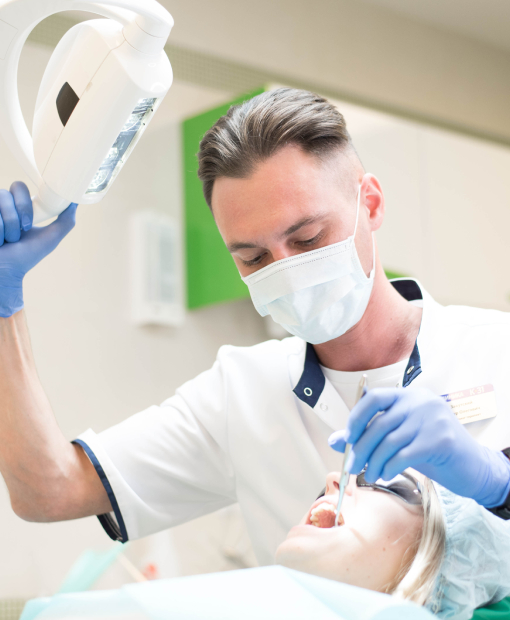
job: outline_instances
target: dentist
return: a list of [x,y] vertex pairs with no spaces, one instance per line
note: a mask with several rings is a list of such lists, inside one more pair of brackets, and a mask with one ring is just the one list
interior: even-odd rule
[[[463,307],[441,307],[414,279],[387,281],[373,236],[384,220],[384,194],[376,177],[365,171],[353,147],[342,115],[327,100],[306,91],[278,88],[233,108],[204,135],[198,157],[205,198],[258,311],[284,326],[294,337],[245,348],[223,346],[212,369],[187,382],[161,405],[154,405],[99,434],[90,429],[69,444],[60,432],[35,370],[23,308],[22,284],[25,273],[51,252],[74,225],[75,204],[44,230],[31,227],[32,208],[27,188],[19,183],[0,193],[1,235],[0,268],[0,469],[9,489],[13,509],[22,518],[34,521],[56,521],[96,515],[111,538],[124,541],[142,537],[239,501],[260,564],[272,563],[276,548],[319,490],[326,472],[337,468],[346,441],[354,444],[350,466],[353,474],[368,464],[365,479],[390,478],[410,465],[457,493],[472,498],[505,519],[509,516],[510,462],[506,455],[510,440],[510,363],[504,353],[510,349],[510,317],[504,313]],[[367,373],[371,392],[352,410],[360,374]]]

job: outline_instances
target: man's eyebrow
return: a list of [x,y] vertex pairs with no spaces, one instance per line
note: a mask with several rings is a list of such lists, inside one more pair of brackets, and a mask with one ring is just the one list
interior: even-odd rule
[[[294,233],[304,226],[314,223],[325,218],[325,214],[321,213],[316,215],[303,218],[294,224],[284,231],[280,237],[283,238],[288,236]],[[253,249],[262,247],[253,243],[245,242],[233,242],[227,246],[231,254],[241,249]]]
[[255,244],[246,242],[236,242],[229,244],[227,247],[231,254],[241,249],[250,249],[257,248],[261,247]]
[[296,232],[301,228],[305,226],[316,222],[324,219],[325,215],[326,214],[320,213],[313,216],[303,218],[293,225],[288,228],[280,237],[286,237]]

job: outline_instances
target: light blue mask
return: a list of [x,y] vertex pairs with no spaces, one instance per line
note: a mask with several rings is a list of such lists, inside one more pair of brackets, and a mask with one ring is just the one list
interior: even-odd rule
[[355,229],[352,235],[344,241],[280,260],[244,278],[256,309],[262,317],[269,315],[289,332],[312,344],[319,344],[340,337],[360,321],[367,307],[373,286],[375,271],[375,244],[373,248],[373,267],[369,277],[364,273],[355,245],[355,237],[358,223],[361,191],[361,185],[358,191]]

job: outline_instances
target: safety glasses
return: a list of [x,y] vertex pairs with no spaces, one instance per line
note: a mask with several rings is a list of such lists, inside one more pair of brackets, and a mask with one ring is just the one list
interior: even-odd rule
[[[380,479],[373,483],[370,483],[365,480],[365,470],[356,476],[356,483],[359,488],[370,488],[379,491],[386,492],[398,497],[408,504],[413,505],[421,505],[422,501],[421,488],[419,482],[412,476],[405,471],[388,481]],[[325,488],[317,499],[325,495]]]
[[378,479],[375,483],[370,483],[365,480],[365,469],[356,478],[356,483],[358,487],[365,488],[370,488],[389,493],[398,497],[410,505],[422,505],[421,489],[418,481],[412,476],[406,472],[399,474],[390,480],[386,481],[382,479]]

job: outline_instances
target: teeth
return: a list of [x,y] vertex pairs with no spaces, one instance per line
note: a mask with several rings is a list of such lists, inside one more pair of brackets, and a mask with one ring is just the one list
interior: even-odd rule
[[[335,516],[336,512],[334,507],[329,502],[323,502],[311,510],[310,519],[311,524],[317,527],[324,528],[330,528],[334,526],[335,522]],[[344,521],[341,515],[339,515],[339,525],[343,525]]]
[[334,513],[335,511],[334,507],[328,502],[322,502],[311,511],[312,516],[313,515],[319,512],[324,511],[329,511]]

